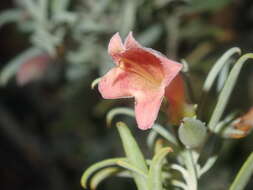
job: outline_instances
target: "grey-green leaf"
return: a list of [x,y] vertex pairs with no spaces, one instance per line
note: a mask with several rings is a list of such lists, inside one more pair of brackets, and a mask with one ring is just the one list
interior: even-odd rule
[[17,9],[11,9],[0,13],[0,27],[1,27],[5,24],[12,22],[16,22],[20,20],[22,17],[24,13],[24,12]]
[[127,159],[125,158],[112,158],[114,159],[109,159],[98,162],[94,164],[87,169],[86,169],[81,178],[81,183],[82,187],[87,188],[87,182],[88,180],[91,176],[93,174],[97,171],[103,168],[115,165],[117,165],[117,162],[121,160],[121,161],[125,161]]
[[247,159],[238,173],[235,179],[229,189],[230,190],[243,190],[246,186],[249,181],[251,176],[252,176],[253,172],[253,153],[251,153],[249,157]]
[[208,126],[211,131],[214,131],[216,126],[220,120],[225,109],[231,94],[241,70],[245,62],[249,59],[253,59],[253,53],[249,53],[240,57],[238,61],[237,61],[229,74],[228,78],[219,96],[217,103],[210,120]]
[[[128,159],[131,164],[146,174],[148,173],[148,169],[143,155],[138,145],[128,127],[122,122],[118,122],[116,125],[120,135],[124,149],[125,152]],[[147,182],[145,178],[139,174],[133,173],[133,176],[137,186],[138,190],[143,190],[147,189]]]
[[148,179],[149,190],[163,190],[162,185],[161,171],[163,163],[163,160],[168,153],[173,151],[172,150],[170,147],[166,147],[166,148],[159,149],[161,150],[153,157],[150,167]]
[[113,108],[115,109],[110,110],[106,116],[106,120],[107,126],[111,126],[112,122],[112,121],[116,115],[122,114],[125,115],[133,117],[135,116],[135,114],[133,110],[129,108],[119,107],[117,108]]
[[218,75],[221,71],[222,69],[231,57],[235,54],[241,54],[241,50],[237,47],[233,47],[235,48],[232,48],[227,51],[220,57],[212,68],[207,77],[203,86],[203,91],[208,92],[211,88],[212,87],[215,80]]
[[92,178],[90,184],[90,188],[93,190],[95,190],[100,183],[105,179],[111,176],[118,174],[122,169],[118,167],[108,167],[110,168],[105,168],[97,172]]

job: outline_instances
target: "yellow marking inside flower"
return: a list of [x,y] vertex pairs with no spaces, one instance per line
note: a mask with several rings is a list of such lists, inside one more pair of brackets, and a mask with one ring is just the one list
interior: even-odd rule
[[[124,58],[121,58],[119,62],[119,67],[124,70],[127,71],[134,73],[139,76],[143,78],[148,81],[155,86],[159,86],[162,80],[162,77],[160,77],[158,78],[153,75],[147,71],[137,63],[128,59]],[[127,67],[126,64],[128,64],[132,67]],[[160,75],[160,74],[161,73],[157,74]]]

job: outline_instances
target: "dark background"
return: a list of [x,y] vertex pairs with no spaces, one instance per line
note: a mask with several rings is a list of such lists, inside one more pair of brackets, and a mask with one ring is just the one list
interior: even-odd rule
[[[104,64],[102,59],[93,66],[88,65],[89,69],[85,75],[71,82],[64,74],[68,68],[64,55],[53,61],[58,63],[61,72],[53,80],[46,77],[39,81],[33,81],[22,86],[17,85],[14,77],[4,86],[0,86],[0,190],[8,190],[72,189],[81,189],[79,182],[83,171],[91,164],[106,158],[123,155],[119,137],[115,128],[107,128],[105,122],[105,114],[112,107],[132,104],[131,100],[103,101],[97,90],[91,90],[90,85],[93,80],[103,73],[99,65]],[[253,0],[231,0],[216,8],[196,9],[179,17],[180,24],[175,27],[175,23],[166,21],[177,15],[178,7],[185,7],[190,6],[183,1],[176,1],[169,3],[157,4],[153,1],[143,0],[136,10],[135,23],[123,30],[124,22],[114,26],[112,31],[89,31],[84,34],[84,38],[91,33],[98,37],[96,42],[104,49],[92,49],[98,57],[102,57],[106,52],[107,45],[111,36],[117,31],[121,31],[122,36],[126,35],[127,31],[132,30],[139,36],[150,27],[159,24],[160,34],[148,45],[177,60],[185,58],[190,65],[191,82],[195,96],[195,103],[198,103],[200,95],[199,91],[206,75],[213,63],[228,49],[235,46],[240,47],[244,53],[253,51]],[[224,140],[222,152],[217,164],[203,179],[200,184],[209,184],[200,189],[210,190],[227,189],[238,170],[253,148],[252,134],[243,139],[237,140]],[[0,27],[0,68],[4,68],[10,60],[32,45],[29,39],[32,33],[26,33],[19,30],[14,22]],[[252,84],[253,66],[249,63],[243,70],[232,97],[226,113],[236,110],[245,112],[252,106],[253,96],[253,88]],[[98,189],[126,189],[134,189],[132,180],[126,179],[112,178],[103,183]],[[89,6],[94,6],[102,2],[102,1],[72,1],[68,9],[74,11],[78,9],[86,11]],[[107,1],[109,6],[120,10],[114,14],[119,15],[125,10],[124,1]],[[18,7],[14,1],[2,0],[0,4],[1,11]],[[143,142],[148,132],[139,131],[134,124],[130,127],[137,137],[138,141]],[[213,91],[213,96],[206,111],[205,121],[209,120],[208,115],[217,96]],[[110,9],[99,12],[98,18],[105,18]],[[98,58],[90,57],[90,63],[96,62]],[[87,15],[86,20],[91,19]],[[111,17],[112,21],[117,18]],[[146,149],[145,144],[142,149]],[[251,189],[250,184],[247,189]]]

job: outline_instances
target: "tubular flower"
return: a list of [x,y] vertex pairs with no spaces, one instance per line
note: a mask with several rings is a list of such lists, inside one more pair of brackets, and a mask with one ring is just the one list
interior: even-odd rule
[[123,45],[121,38],[117,32],[111,39],[109,43],[108,50],[109,55],[111,56],[116,66],[113,68],[101,78],[98,88],[103,98],[108,99],[126,98],[133,97],[135,98],[135,112],[137,123],[139,128],[145,130],[152,127],[156,119],[165,93],[165,89],[180,71],[182,67],[182,65],[166,58],[166,57],[153,49],[142,47],[133,37],[130,31]]
[[188,104],[186,99],[187,99],[186,95],[185,86],[183,78],[181,74],[178,74],[171,82],[169,86],[165,89],[165,96],[168,102],[168,107],[166,112],[167,112],[169,120],[170,123],[176,125],[180,124],[181,120],[185,117],[193,117],[195,114],[195,110],[194,105],[190,104]]

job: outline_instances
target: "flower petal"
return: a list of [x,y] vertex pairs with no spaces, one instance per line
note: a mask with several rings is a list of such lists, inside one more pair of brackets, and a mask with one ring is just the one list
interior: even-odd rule
[[159,60],[162,67],[162,69],[164,73],[164,83],[166,87],[174,78],[179,73],[183,66],[183,65],[179,63],[169,59],[166,56],[159,52],[151,48],[144,48],[144,50],[148,52],[154,56]]
[[163,67],[164,69],[165,77],[164,81],[165,85],[166,86],[171,83],[172,80],[177,76],[181,69],[182,69],[183,65],[174,61],[170,60],[166,58],[161,58],[162,60]]
[[178,74],[172,81],[169,86],[165,89],[165,96],[168,101],[168,105],[167,112],[170,124],[178,125],[184,117],[193,117],[196,115],[195,110],[196,112],[196,107],[192,104],[188,104],[185,88],[185,84],[183,78],[181,74]]
[[128,36],[126,38],[124,43],[124,47],[127,49],[136,48],[142,48],[142,47],[134,38],[132,34],[132,32],[129,32]]
[[124,64],[124,66],[127,70],[135,72],[137,74],[144,76],[144,77],[147,81],[150,80],[157,81],[160,83],[164,77],[163,67],[162,66],[159,59],[155,56],[149,52],[142,48],[132,48],[134,49],[129,49],[120,54],[119,55]]
[[184,82],[181,75],[177,75],[172,81],[169,86],[165,89],[165,97],[167,98],[169,105],[167,110],[169,119],[172,124],[179,124],[179,123],[183,117],[183,109],[184,105],[186,102],[185,98]]
[[135,107],[136,117],[137,123],[139,128],[144,130],[152,127],[153,124],[157,116],[163,98],[164,92],[164,88],[153,88],[146,80],[139,76],[133,73],[125,71],[118,67],[117,67],[110,70],[101,80],[99,84],[98,88],[103,98],[108,99],[125,98],[134,96],[136,103]]
[[108,48],[108,52],[110,56],[114,57],[116,55],[114,54],[120,53],[120,52],[125,50],[125,49],[122,42],[121,38],[118,32],[115,34],[114,34],[109,43]]
[[162,102],[164,91],[164,89],[162,89],[158,91],[149,92],[145,94],[143,93],[139,95],[135,96],[136,100],[135,111],[137,123],[139,128],[143,130],[144,130],[148,129],[152,127],[156,119]]
[[128,77],[128,73],[117,67],[112,69],[106,74],[106,75],[102,77],[101,81],[99,83],[98,88],[103,98],[108,99],[113,99],[120,98],[131,97],[131,95],[129,91],[129,85],[130,85]]
[[155,85],[155,89],[150,83],[140,76],[134,73],[125,71],[119,67],[114,67],[116,68],[111,69],[106,75],[102,77],[101,81],[99,83],[98,88],[103,98],[108,99],[127,98],[131,97],[136,96],[142,93],[148,93],[148,92],[158,88]]

